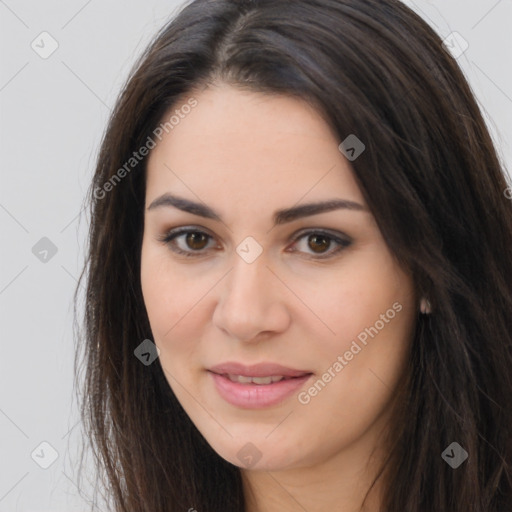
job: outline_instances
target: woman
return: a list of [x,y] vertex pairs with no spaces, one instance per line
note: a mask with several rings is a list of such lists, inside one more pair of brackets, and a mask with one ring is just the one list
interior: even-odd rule
[[444,49],[440,39],[415,13],[394,0],[195,1],[186,6],[159,34],[140,59],[119,98],[104,138],[89,196],[92,214],[87,264],[81,277],[87,284],[83,353],[86,371],[82,415],[115,511],[342,511],[499,512],[512,509],[511,375],[512,359],[512,204],[506,197],[507,183],[480,111],[456,62]]

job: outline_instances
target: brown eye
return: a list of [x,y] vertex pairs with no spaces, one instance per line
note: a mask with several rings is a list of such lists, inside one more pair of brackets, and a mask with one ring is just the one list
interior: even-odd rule
[[303,253],[309,258],[318,260],[333,257],[352,244],[352,239],[346,235],[340,233],[335,234],[321,230],[310,230],[296,237],[291,252]]
[[209,236],[204,233],[200,232],[189,232],[187,235],[185,240],[188,247],[195,250],[201,250],[207,245]]
[[166,244],[175,253],[185,256],[197,257],[206,255],[212,247],[208,247],[208,244],[213,241],[212,236],[202,231],[184,228],[181,228],[176,230],[172,230],[159,238],[159,240]]
[[331,239],[324,235],[313,234],[308,237],[308,245],[314,252],[318,253],[322,253],[330,247],[331,243]]

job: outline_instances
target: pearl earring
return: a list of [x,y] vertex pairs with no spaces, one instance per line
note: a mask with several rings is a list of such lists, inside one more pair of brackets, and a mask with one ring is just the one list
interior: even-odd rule
[[422,298],[420,302],[420,312],[423,314],[430,314],[432,310],[431,304],[429,300],[425,298]]

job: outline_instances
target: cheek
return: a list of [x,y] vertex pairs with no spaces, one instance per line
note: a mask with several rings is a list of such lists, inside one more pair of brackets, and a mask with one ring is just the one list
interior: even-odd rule
[[[333,307],[337,320],[332,325],[338,334],[333,341],[324,345],[327,357],[326,371],[319,379],[330,382],[323,388],[321,382],[318,387],[322,389],[315,407],[332,410],[335,403],[343,403],[343,409],[333,413],[344,421],[358,421],[362,426],[373,418],[388,401],[405,368],[408,353],[412,339],[416,315],[412,281],[389,260],[381,258],[379,264],[362,263],[365,272],[354,271],[346,281],[344,291],[339,291],[340,307]],[[354,410],[358,411],[358,418],[350,417]],[[335,374],[334,378],[325,373],[330,369]]]
[[[335,277],[318,284],[312,302],[318,308],[319,314],[331,331],[331,336],[321,336],[326,341],[323,345],[327,353],[343,353],[350,348],[354,340],[360,341],[360,346],[365,347],[364,342],[372,339],[377,330],[380,338],[390,338],[398,340],[408,337],[410,328],[413,303],[412,281],[393,261],[390,254],[381,247],[379,250],[360,252],[350,265],[346,265]],[[322,294],[317,289],[323,289]]]
[[160,351],[159,362],[170,387],[182,405],[187,404],[190,399],[189,395],[182,390],[184,385],[186,389],[193,390],[194,382],[190,380],[191,375],[190,370],[197,367],[200,354],[198,354],[199,344],[201,337],[199,330],[202,323],[198,317],[202,308],[194,306],[204,292],[200,295],[200,290],[177,273],[165,268],[166,265],[153,264],[142,269],[141,276],[144,299],[154,342]]
[[161,358],[165,361],[167,353],[179,354],[189,352],[193,347],[186,338],[192,339],[199,323],[196,317],[201,308],[194,307],[204,293],[204,287],[196,280],[188,279],[174,268],[170,268],[168,259],[155,251],[147,250],[143,248],[141,266],[141,284],[144,301],[155,343],[161,351]]

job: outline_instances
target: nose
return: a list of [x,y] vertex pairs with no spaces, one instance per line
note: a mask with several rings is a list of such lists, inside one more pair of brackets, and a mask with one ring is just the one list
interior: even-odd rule
[[285,287],[268,267],[266,259],[261,256],[255,261],[250,264],[236,256],[234,266],[222,282],[219,299],[214,312],[213,319],[214,325],[235,339],[246,342],[254,342],[260,339],[262,334],[278,333],[286,330],[290,323],[290,315],[286,303],[286,291]]

